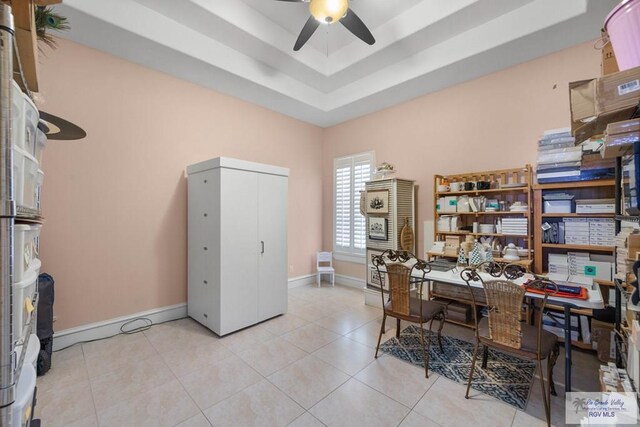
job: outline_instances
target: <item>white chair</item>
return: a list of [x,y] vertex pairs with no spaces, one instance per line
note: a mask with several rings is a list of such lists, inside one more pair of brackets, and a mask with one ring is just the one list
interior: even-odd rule
[[335,286],[335,270],[332,265],[332,252],[317,252],[317,284],[319,288],[321,285],[321,276],[324,274],[331,275],[331,282],[332,286]]

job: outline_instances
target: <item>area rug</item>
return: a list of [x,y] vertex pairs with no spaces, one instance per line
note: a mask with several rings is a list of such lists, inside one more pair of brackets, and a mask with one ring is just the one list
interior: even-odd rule
[[[472,388],[502,401],[519,409],[525,409],[528,399],[535,372],[535,366],[533,362],[490,349],[487,368],[482,369],[482,354],[480,349],[472,383]],[[429,365],[430,370],[449,379],[466,385],[470,370],[473,353],[473,344],[453,337],[442,335],[443,352],[441,352],[437,342],[437,333],[432,333],[430,337],[431,341]],[[394,337],[380,345],[380,350],[390,355],[424,368],[422,346],[420,338],[420,330],[418,326],[410,325],[402,331],[399,339]],[[429,336],[429,332],[425,330],[425,340]]]

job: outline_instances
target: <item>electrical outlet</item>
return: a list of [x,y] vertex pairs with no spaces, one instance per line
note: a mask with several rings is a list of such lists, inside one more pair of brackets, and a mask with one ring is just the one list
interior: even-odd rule
[[289,265],[289,273],[293,273],[294,271],[294,267],[293,265]]

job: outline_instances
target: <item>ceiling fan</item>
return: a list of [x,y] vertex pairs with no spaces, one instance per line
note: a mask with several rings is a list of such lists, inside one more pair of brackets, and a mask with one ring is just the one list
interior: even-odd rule
[[349,6],[349,0],[276,0],[279,1],[305,3],[309,3],[309,10],[311,15],[305,24],[294,46],[294,51],[300,50],[318,28],[320,24],[332,24],[338,22],[342,23],[348,30],[367,44],[372,45],[375,43],[375,39],[367,27]]

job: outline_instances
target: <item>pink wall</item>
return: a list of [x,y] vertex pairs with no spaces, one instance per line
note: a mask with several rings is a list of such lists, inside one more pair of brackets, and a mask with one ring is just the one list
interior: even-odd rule
[[58,49],[42,57],[40,109],[74,121],[87,131],[89,137],[80,141],[49,141],[42,165],[46,175],[43,197],[43,211],[46,221],[41,237],[42,268],[56,279],[56,331],[186,301],[186,179],[184,173],[186,165],[218,156],[228,156],[290,168],[289,213],[289,264],[293,266],[290,277],[313,273],[315,268],[315,252],[321,247],[322,211],[322,129],[68,41],[60,39]]
[[[422,222],[432,217],[432,174],[514,167],[535,162],[537,136],[544,130],[568,125],[567,82],[599,75],[599,53],[588,43],[324,130],[270,111],[62,39],[58,49],[42,58],[40,108],[80,124],[90,135],[80,142],[51,141],[45,151],[43,211],[46,221],[41,240],[42,268],[56,278],[56,329],[59,330],[186,301],[186,165],[221,155],[290,167],[289,218],[289,264],[293,266],[290,278],[314,272],[315,250],[332,247],[332,161],[336,157],[375,149],[378,162],[387,161],[395,165],[401,177],[415,179],[420,187],[417,238],[422,251]],[[335,262],[339,274],[364,278],[363,265]]]
[[[535,166],[537,137],[545,130],[568,126],[570,118],[567,82],[599,76],[600,52],[593,49],[593,42],[581,45],[462,84],[411,101],[325,130],[323,149],[324,212],[323,219],[324,247],[332,247],[332,223],[333,195],[332,161],[337,157],[371,150],[375,150],[377,162],[387,161],[396,167],[398,177],[413,179],[419,185],[417,235],[419,253],[423,251],[423,221],[433,218],[433,175],[519,167],[528,163]],[[363,265],[336,261],[337,273],[364,279],[365,270]]]

